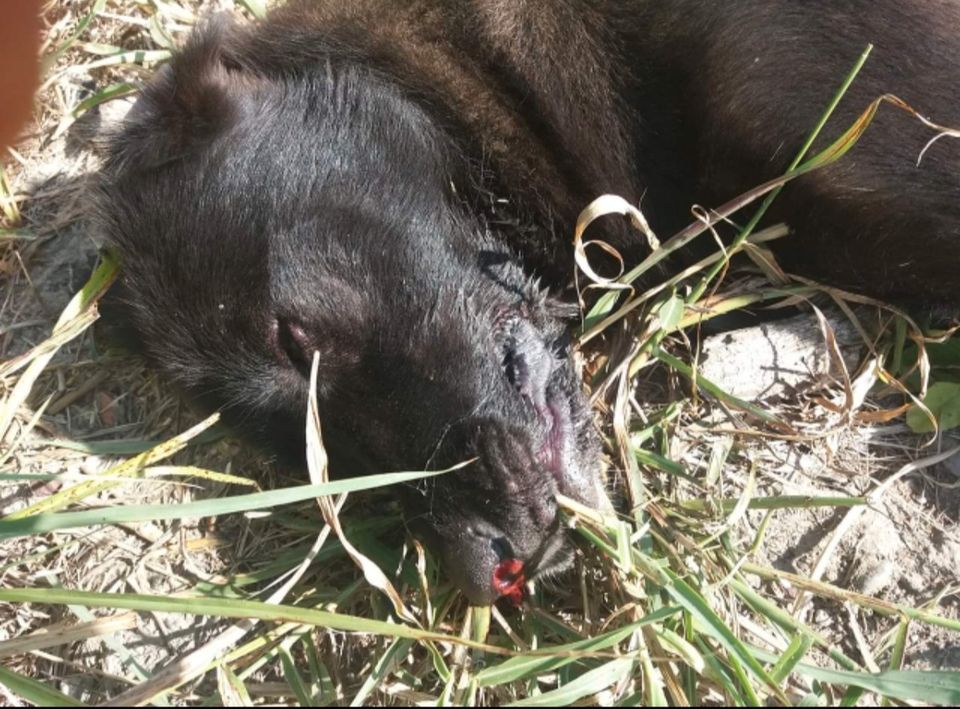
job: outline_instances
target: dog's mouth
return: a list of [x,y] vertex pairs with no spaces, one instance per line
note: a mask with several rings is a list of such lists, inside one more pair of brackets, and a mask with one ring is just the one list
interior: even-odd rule
[[519,607],[523,600],[526,580],[524,563],[518,559],[511,558],[501,561],[494,569],[492,583],[493,587],[499,598],[506,598],[514,607]]
[[573,546],[559,523],[559,516],[545,536],[539,548],[526,561],[512,557],[502,558],[493,569],[491,588],[495,599],[504,599],[515,607],[519,607],[526,595],[528,581],[532,581],[561,572],[569,567],[573,561]]

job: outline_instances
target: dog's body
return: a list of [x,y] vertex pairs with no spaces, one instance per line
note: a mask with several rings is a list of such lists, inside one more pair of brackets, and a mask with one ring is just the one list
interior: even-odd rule
[[[146,89],[114,145],[100,202],[104,229],[124,257],[123,284],[114,298],[148,358],[200,404],[217,409],[242,433],[284,457],[302,459],[306,373],[314,351],[321,352],[319,398],[333,470],[338,473],[443,467],[477,455],[478,463],[405,495],[413,527],[435,541],[456,581],[476,603],[496,597],[491,571],[503,560],[520,559],[531,574],[561,567],[567,558],[552,496],[559,491],[591,504],[600,503],[598,448],[586,404],[563,344],[562,308],[530,276],[560,287],[572,272],[572,222],[590,199],[611,192],[639,202],[661,235],[687,222],[690,203],[715,204],[781,173],[868,40],[879,46],[837,120],[844,125],[879,94],[895,92],[942,123],[960,123],[952,99],[960,42],[935,22],[960,19],[952,3],[923,3],[919,19],[893,1],[848,3],[841,14],[830,3],[554,0],[353,0],[320,0],[289,5],[250,29],[211,24]],[[776,209],[798,230],[781,252],[785,266],[881,296],[956,304],[952,272],[960,261],[958,148],[941,140],[914,166],[929,132],[886,110],[851,159],[788,186]],[[607,237],[627,255],[644,252],[636,235],[609,223]]]

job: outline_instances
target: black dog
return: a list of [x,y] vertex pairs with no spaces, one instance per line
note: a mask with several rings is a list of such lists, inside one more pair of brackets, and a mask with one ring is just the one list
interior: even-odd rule
[[[321,353],[319,398],[332,469],[340,474],[444,467],[476,456],[475,464],[403,493],[411,527],[434,542],[453,578],[474,603],[489,602],[498,595],[494,572],[505,561],[523,561],[527,577],[564,567],[569,557],[553,497],[558,491],[592,505],[602,503],[598,443],[564,337],[566,308],[539,286],[563,286],[572,271],[570,236],[576,215],[592,198],[609,191],[639,202],[662,235],[687,222],[690,203],[716,204],[782,171],[867,41],[879,46],[838,119],[844,126],[878,94],[894,92],[944,123],[960,123],[952,92],[960,73],[959,9],[945,3],[851,2],[701,1],[499,0],[318,0],[291,4],[249,28],[211,22],[146,88],[113,145],[99,202],[103,229],[123,255],[123,281],[112,297],[148,359],[202,406],[219,410],[237,431],[296,464],[302,460],[307,371],[314,351]],[[956,146],[940,140],[917,168],[915,161],[929,135],[915,121],[887,111],[848,160],[787,187],[774,215],[796,228],[780,253],[786,267],[882,296],[955,305],[954,274],[960,262],[960,185]],[[628,254],[643,253],[636,238],[612,223],[607,237]]]

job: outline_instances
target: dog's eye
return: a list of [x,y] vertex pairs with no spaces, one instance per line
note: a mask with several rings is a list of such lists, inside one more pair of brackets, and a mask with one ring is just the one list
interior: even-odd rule
[[507,378],[514,387],[523,395],[529,388],[530,375],[529,368],[525,359],[521,353],[517,351],[515,347],[508,346],[503,361],[504,372]]
[[552,344],[543,340],[541,335],[531,323],[520,319],[503,346],[502,355],[502,368],[507,379],[521,396],[539,410],[544,406],[548,383],[557,363],[556,355],[551,352]]
[[502,333],[503,340],[502,349],[502,367],[507,380],[522,394],[529,381],[529,368],[519,346],[516,335],[520,324],[520,318],[513,312],[504,311],[504,313],[496,322],[497,329]]
[[302,372],[309,371],[312,348],[310,344],[310,339],[302,325],[294,321],[281,317],[277,317],[272,324],[270,333],[271,347],[278,361],[288,364]]

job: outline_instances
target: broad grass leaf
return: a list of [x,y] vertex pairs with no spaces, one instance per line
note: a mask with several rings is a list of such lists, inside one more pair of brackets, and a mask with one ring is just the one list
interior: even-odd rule
[[665,331],[673,331],[679,324],[683,316],[685,309],[685,304],[682,298],[674,295],[665,301],[660,307],[658,311],[658,315],[661,329]]
[[[948,430],[960,426],[960,383],[952,382],[936,382],[929,389],[923,403],[936,419],[940,430]],[[907,412],[906,421],[910,428],[917,433],[928,433],[934,431],[934,425],[930,418],[922,408],[914,406]]]

